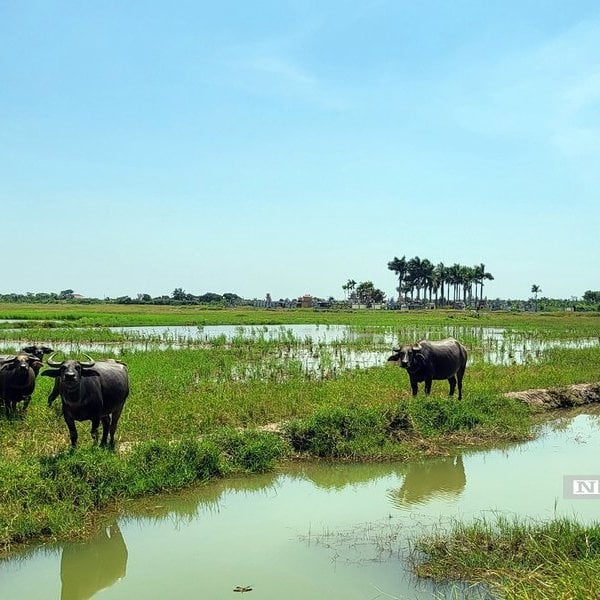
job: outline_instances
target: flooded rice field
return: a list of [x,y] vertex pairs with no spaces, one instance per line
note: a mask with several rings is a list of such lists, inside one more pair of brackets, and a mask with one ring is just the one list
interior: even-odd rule
[[597,449],[600,445],[600,408],[572,413],[542,426],[541,435],[532,442],[497,449],[406,463],[366,464],[293,464],[277,473],[215,482],[176,495],[158,496],[127,505],[125,512],[108,519],[94,538],[84,542],[36,547],[0,564],[1,597],[7,600],[60,598],[67,600],[91,598],[101,590],[103,599],[236,598],[247,592],[254,599],[363,599],[386,598],[416,599],[465,596],[463,586],[442,586],[415,579],[410,570],[411,540],[435,528],[444,527],[456,518],[466,522],[474,518],[512,515],[543,520],[559,516],[575,517],[582,522],[597,520],[600,500],[569,500],[563,498],[563,475],[598,474]]
[[[548,339],[537,334],[490,327],[447,326],[394,329],[383,327],[358,328],[344,325],[274,325],[269,326],[200,326],[113,327],[102,330],[64,329],[64,340],[57,342],[46,340],[37,341],[69,355],[85,352],[105,353],[109,355],[120,356],[129,352],[227,347],[234,348],[252,345],[261,347],[267,360],[248,369],[242,368],[231,374],[232,378],[243,379],[257,377],[275,378],[287,376],[289,367],[294,372],[302,371],[307,377],[331,377],[343,370],[374,367],[383,364],[389,356],[392,348],[424,338],[435,340],[455,336],[469,349],[469,363],[481,362],[499,365],[522,364],[539,361],[547,351],[556,348],[586,348],[600,346],[600,336],[568,339]],[[27,343],[27,331],[22,330],[18,339],[3,339],[0,331],[0,351]],[[103,332],[111,341],[94,341]]]

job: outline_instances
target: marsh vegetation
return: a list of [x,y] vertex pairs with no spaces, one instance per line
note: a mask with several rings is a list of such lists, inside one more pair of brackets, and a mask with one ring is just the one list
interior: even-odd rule
[[[28,410],[11,419],[0,418],[0,548],[5,554],[16,544],[42,538],[63,538],[84,533],[100,509],[133,498],[231,474],[269,471],[285,460],[316,457],[349,461],[407,460],[422,455],[445,455],[458,449],[529,439],[536,417],[528,406],[505,397],[503,393],[531,388],[561,386],[598,380],[600,369],[599,316],[572,314],[534,315],[432,311],[420,314],[391,311],[319,311],[203,310],[196,307],[135,307],[110,305],[106,307],[0,306],[0,343],[5,353],[17,350],[23,343],[45,343],[72,356],[87,351],[95,358],[115,357],[128,363],[132,392],[125,406],[117,434],[119,451],[111,453],[92,446],[87,423],[79,425],[81,447],[74,452],[68,451],[68,436],[57,402],[50,410],[45,403],[53,382],[41,377]],[[411,396],[406,373],[384,361],[393,345],[423,338],[437,339],[456,336],[469,348],[469,358],[462,401],[448,400],[445,382],[434,382],[431,396]],[[294,330],[292,326],[309,325],[313,328]],[[220,333],[214,326],[228,326]]]

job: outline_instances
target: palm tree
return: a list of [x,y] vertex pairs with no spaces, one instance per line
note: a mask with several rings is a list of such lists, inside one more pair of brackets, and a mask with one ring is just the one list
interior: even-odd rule
[[441,304],[444,305],[444,287],[448,274],[448,270],[442,262],[441,262],[436,265],[434,272],[434,275],[436,283],[435,291],[436,293],[436,305],[437,303],[437,292],[438,286],[441,291]]
[[420,292],[423,282],[423,278],[422,263],[421,259],[417,255],[408,261],[408,279],[411,285],[411,299],[412,297],[412,289],[416,288],[417,292],[417,301],[420,301]]
[[458,288],[461,282],[461,264],[455,263],[448,268],[447,278],[446,280],[448,287],[448,300],[450,296],[450,285],[453,289],[453,301],[457,302],[457,296]]
[[463,301],[465,302],[465,306],[468,302],[470,305],[472,298],[472,292],[473,284],[475,281],[475,272],[474,268],[467,266],[461,266],[461,282],[463,290]]
[[429,300],[431,303],[431,296],[432,290],[434,283],[434,272],[435,268],[432,262],[428,259],[424,259],[421,263],[421,282],[423,286],[424,290],[424,300],[428,291]]
[[531,288],[531,293],[535,294],[534,295],[535,309],[537,313],[538,303],[538,294],[542,292],[542,291],[539,285],[535,284],[533,284]]
[[[483,292],[484,280],[493,280],[494,278],[491,274],[485,271],[485,266],[482,262],[479,265],[474,267],[476,275],[475,286],[480,285],[480,290],[479,299],[483,301]],[[476,301],[477,299],[477,292],[476,294]]]
[[398,278],[398,287],[396,288],[399,294],[398,299],[399,303],[402,300],[401,295],[403,286],[403,282],[406,276],[407,272],[407,262],[405,256],[401,258],[395,257],[392,261],[388,262],[388,269],[394,272]]

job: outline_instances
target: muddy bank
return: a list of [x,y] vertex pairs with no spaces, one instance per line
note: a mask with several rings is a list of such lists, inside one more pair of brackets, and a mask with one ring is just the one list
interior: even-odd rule
[[600,382],[595,383],[583,384],[576,384],[568,386],[546,389],[534,389],[507,393],[505,396],[519,400],[533,407],[543,410],[548,410],[580,406],[592,403],[600,403]]

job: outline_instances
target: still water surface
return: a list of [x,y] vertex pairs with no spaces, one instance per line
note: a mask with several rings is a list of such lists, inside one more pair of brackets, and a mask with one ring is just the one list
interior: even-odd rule
[[[600,444],[600,409],[592,408],[546,424],[540,437],[531,442],[505,448],[408,463],[376,464],[305,464],[292,466],[279,473],[234,480],[223,480],[176,495],[157,496],[140,503],[131,503],[126,512],[111,520],[92,541],[35,548],[0,564],[0,598],[13,600],[59,598],[71,600],[95,597],[106,599],[191,599],[195,598],[230,599],[350,600],[382,598],[422,599],[453,593],[450,588],[415,580],[406,561],[411,539],[436,527],[446,527],[453,518],[464,520],[500,514],[545,519],[558,515],[574,516],[586,523],[600,517],[600,500],[563,500],[563,475],[598,474],[598,448]],[[238,586],[253,587],[245,594],[232,591]]]
[[[539,361],[547,351],[556,348],[578,349],[600,346],[600,336],[574,339],[544,339],[526,332],[512,331],[494,327],[440,326],[392,328],[386,327],[359,328],[343,325],[287,325],[239,326],[230,325],[198,326],[110,327],[109,331],[122,337],[120,341],[105,342],[65,341],[58,342],[38,341],[68,355],[75,355],[82,352],[104,353],[117,356],[128,352],[207,347],[211,344],[231,344],[238,340],[263,341],[276,341],[284,350],[278,357],[281,363],[292,360],[298,361],[307,375],[330,376],[342,370],[376,367],[384,364],[393,347],[423,339],[435,340],[453,336],[467,346],[469,353],[469,365],[478,362],[503,365],[520,364]],[[28,340],[0,340],[0,350],[11,349],[26,344]],[[68,330],[65,330],[65,340],[69,339]]]

